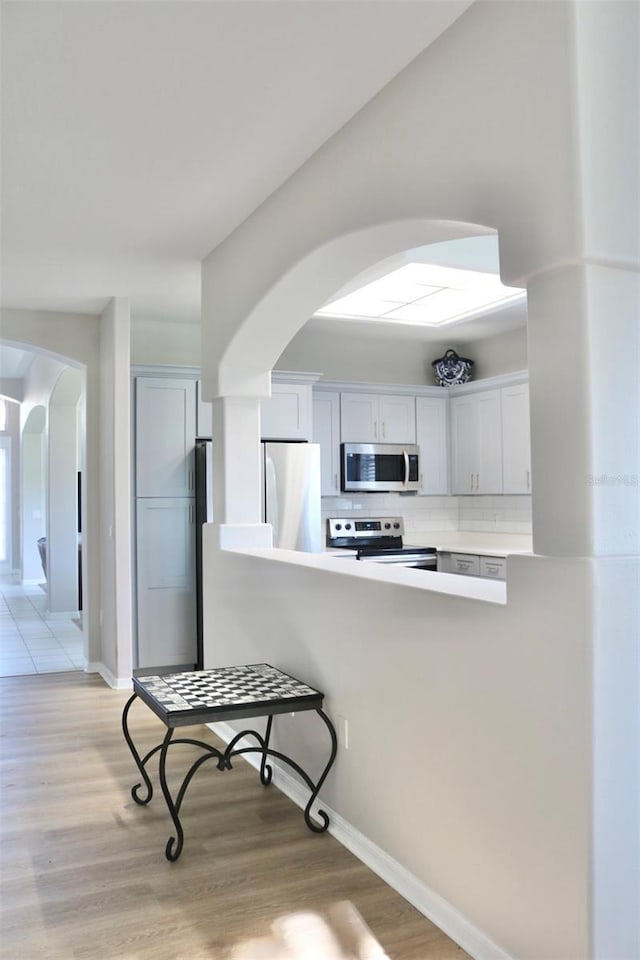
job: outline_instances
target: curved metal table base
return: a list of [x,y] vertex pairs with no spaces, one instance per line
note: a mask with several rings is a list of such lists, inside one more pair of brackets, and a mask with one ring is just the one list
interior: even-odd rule
[[[168,727],[162,742],[141,757],[129,732],[128,715],[133,702],[139,697],[135,692],[124,706],[122,718],[123,733],[146,789],[146,795],[139,795],[143,783],[136,783],[131,789],[131,797],[138,805],[146,805],[152,800],[153,787],[146,768],[152,757],[159,753],[159,778],[163,795],[177,835],[169,837],[165,850],[166,859],[174,863],[181,854],[184,842],[184,833],[179,815],[181,806],[188,787],[195,774],[208,760],[215,759],[218,771],[231,770],[233,757],[259,752],[262,758],[259,773],[260,783],[266,787],[271,783],[273,770],[267,759],[272,758],[282,761],[295,770],[310,789],[311,794],[304,811],[305,823],[312,832],[321,833],[327,830],[330,821],[326,811],[317,808],[314,815],[321,821],[315,823],[311,816],[311,808],[335,760],[337,752],[337,736],[330,718],[319,708],[314,710],[324,722],[329,732],[331,740],[331,750],[329,759],[319,779],[315,783],[304,769],[293,759],[269,746],[273,715],[268,715],[264,737],[257,731],[249,729],[235,735],[223,752],[206,742],[189,738],[174,738],[175,727]],[[166,775],[168,749],[181,744],[188,744],[199,748],[205,752],[191,764],[174,798],[169,788]],[[246,746],[236,749],[236,744],[250,735],[258,741],[258,746]]]

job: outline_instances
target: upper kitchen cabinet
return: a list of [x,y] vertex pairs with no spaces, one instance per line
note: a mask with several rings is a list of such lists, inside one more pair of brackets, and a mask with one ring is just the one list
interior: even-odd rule
[[274,382],[272,386],[271,397],[261,402],[261,439],[266,440],[312,440],[312,389],[309,384],[283,383]]
[[416,443],[415,397],[411,395],[401,395],[362,393],[341,393],[341,442],[404,443]]
[[448,449],[448,397],[416,397],[416,439],[420,453],[419,495],[447,495],[449,490]]
[[313,395],[313,441],[320,444],[321,484],[321,495],[326,497],[340,494],[340,393],[332,391],[315,391]]
[[136,427],[135,431],[136,497],[194,497],[194,472],[193,453],[196,430],[196,379],[135,377],[135,409]]
[[529,388],[527,383],[501,388],[502,426],[503,474],[503,494],[531,494],[531,455],[529,401]]
[[450,402],[451,428],[452,493],[461,495],[468,494],[499,494],[503,493],[502,453],[501,390],[496,389],[467,394],[452,397]]

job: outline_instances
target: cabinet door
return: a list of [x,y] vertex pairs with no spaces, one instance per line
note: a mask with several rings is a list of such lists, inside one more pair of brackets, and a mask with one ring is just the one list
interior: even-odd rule
[[194,485],[193,454],[195,434],[196,400],[196,380],[184,379],[138,377],[136,381],[136,426],[135,433],[136,455],[136,497],[183,497],[193,496]]
[[261,403],[261,436],[263,440],[310,440],[312,432],[311,387],[307,385],[286,383],[277,383],[272,385],[272,396]]
[[153,498],[136,500],[137,552],[137,619],[138,667],[190,666],[196,663],[195,532],[194,500],[190,498]]
[[414,396],[394,395],[388,395],[380,394],[379,399],[379,440],[384,443],[409,443],[414,444],[416,440],[416,425],[415,400]]
[[530,420],[529,413],[529,392],[528,383],[504,388],[501,392],[502,406],[503,483],[503,494],[527,494],[531,492]]
[[382,442],[378,425],[379,398],[378,394],[356,393],[342,393],[340,399],[341,437],[342,442]]
[[313,441],[320,444],[321,488],[321,496],[339,495],[340,491],[340,394],[332,392],[318,392],[313,394]]
[[448,491],[448,438],[447,397],[416,397],[416,438],[420,453],[420,482],[419,495],[446,495]]
[[501,494],[503,490],[502,469],[502,434],[500,389],[478,393],[475,397],[477,408],[477,424],[478,436],[475,493],[480,494]]
[[471,494],[475,492],[478,452],[477,415],[477,407],[474,398],[471,394],[452,398],[450,406],[451,418],[451,455],[452,477],[452,493],[458,495]]

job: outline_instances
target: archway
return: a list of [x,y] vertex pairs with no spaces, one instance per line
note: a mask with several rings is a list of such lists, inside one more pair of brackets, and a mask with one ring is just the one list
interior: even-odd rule
[[[260,516],[257,453],[252,459],[246,455],[253,445],[257,452],[259,399],[269,394],[271,370],[287,345],[319,307],[339,292],[343,293],[357,276],[359,284],[366,282],[368,271],[379,270],[381,262],[392,262],[407,251],[456,240],[496,236],[496,231],[489,226],[462,222],[412,218],[379,224],[338,236],[310,251],[290,267],[252,308],[226,344],[218,366],[216,387],[219,399],[214,401],[214,433],[224,439],[225,462],[223,467],[217,458],[215,483],[220,506],[219,517],[224,524],[242,524],[241,538],[246,545],[247,526],[255,527],[255,546],[264,545]],[[254,491],[254,504],[249,503],[247,493],[252,484]],[[255,475],[251,484],[248,476],[253,462]]]
[[[251,308],[246,318],[236,329],[226,344],[217,344],[220,358],[213,390],[217,396],[266,396],[269,392],[269,374],[285,347],[319,307],[354,278],[376,264],[406,250],[439,242],[497,233],[492,227],[464,222],[411,218],[378,224],[337,236],[313,249],[291,266]],[[205,325],[203,332],[205,338],[210,330]],[[216,292],[212,291],[212,302],[217,300]]]

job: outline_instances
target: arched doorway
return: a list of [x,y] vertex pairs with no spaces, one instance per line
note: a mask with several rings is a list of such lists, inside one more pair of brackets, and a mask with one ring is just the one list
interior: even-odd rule
[[87,637],[81,622],[80,575],[78,532],[80,523],[79,478],[84,458],[84,437],[85,371],[83,365],[70,363],[48,351],[27,349],[20,344],[20,353],[30,355],[30,365],[24,370],[14,406],[19,410],[14,452],[17,465],[14,489],[14,527],[19,531],[14,547],[14,574],[2,584],[3,606],[7,614],[2,646],[0,672],[4,675],[20,675],[82,669],[86,664]]

